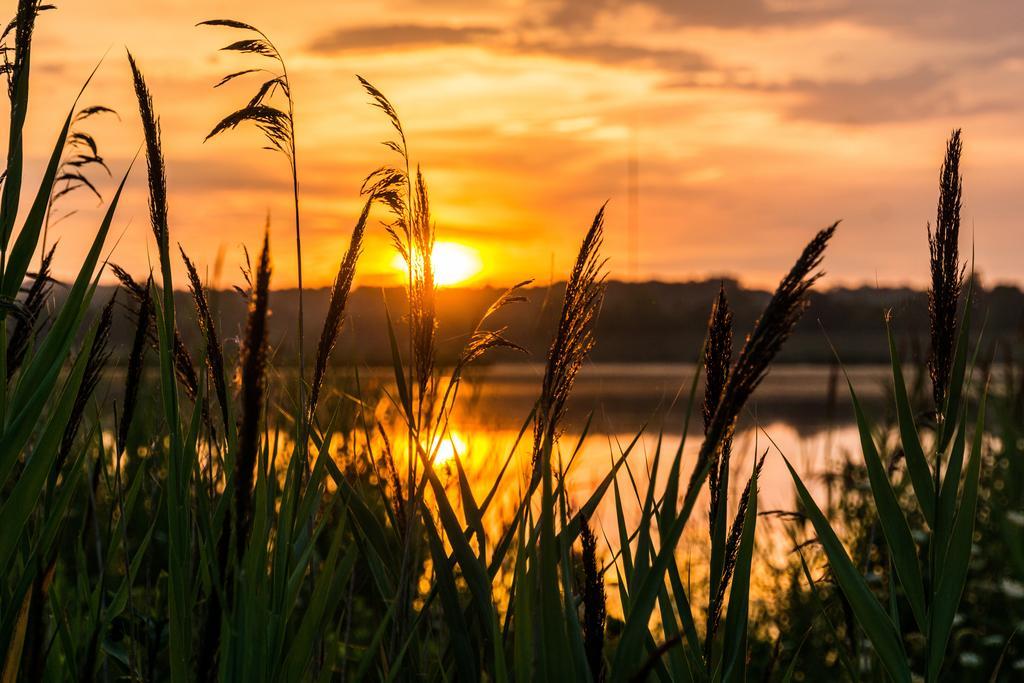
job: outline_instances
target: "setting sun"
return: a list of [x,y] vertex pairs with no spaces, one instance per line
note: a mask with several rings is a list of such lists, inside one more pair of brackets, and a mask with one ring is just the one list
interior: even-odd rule
[[[432,254],[435,284],[439,286],[450,286],[464,283],[472,278],[482,270],[483,263],[478,251],[466,245],[453,242],[436,242]],[[406,261],[401,255],[396,253],[391,263],[396,270],[404,274],[407,269]]]

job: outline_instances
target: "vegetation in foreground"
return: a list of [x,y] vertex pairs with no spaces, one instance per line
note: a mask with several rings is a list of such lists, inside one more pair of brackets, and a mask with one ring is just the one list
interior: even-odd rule
[[[725,291],[713,301],[700,361],[705,382],[688,387],[688,407],[704,414],[699,453],[692,464],[660,447],[643,463],[630,444],[618,451],[594,491],[571,491],[567,478],[581,446],[559,438],[575,380],[591,349],[604,288],[603,209],[592,220],[570,274],[534,409],[524,417],[520,437],[531,453],[521,474],[511,452],[481,498],[456,451],[450,475],[435,466],[466,367],[497,348],[516,349],[512,331],[492,328],[492,314],[520,299],[515,286],[490,306],[451,368],[436,365],[436,300],[431,255],[435,235],[424,176],[411,160],[399,116],[389,100],[365,79],[360,83],[394,129],[386,144],[395,162],[370,173],[363,186],[365,205],[340,264],[314,357],[301,357],[293,387],[272,383],[267,329],[272,263],[267,239],[245,271],[248,318],[238,353],[228,353],[208,291],[182,246],[173,249],[157,109],[139,64],[128,56],[144,137],[157,272],[138,275],[110,265],[123,284],[95,320],[86,316],[104,263],[101,255],[129,169],[124,174],[60,307],[52,311],[45,235],[64,188],[93,188],[86,171],[104,163],[76,105],[65,120],[31,205],[20,207],[33,26],[45,4],[23,0],[3,39],[10,98],[10,136],[0,209],[0,625],[2,680],[592,680],[1011,679],[1023,664],[1012,638],[1024,574],[1021,452],[1024,390],[1012,361],[998,378],[980,367],[968,343],[973,299],[959,253],[960,135],[953,132],[942,168],[937,222],[929,233],[931,346],[927,368],[908,386],[891,336],[893,424],[872,422],[850,388],[863,447],[828,484],[830,504],[823,507],[791,466],[797,494],[793,512],[758,510],[760,457],[739,487],[730,486],[733,433],[745,407],[804,310],[835,225],[820,231],[804,248],[738,349]],[[395,377],[377,412],[369,394],[337,395],[325,387],[366,229],[374,206],[387,212],[386,228],[409,266],[404,324],[387,324]],[[212,128],[211,137],[254,124],[290,167],[295,204],[295,254],[301,274],[301,232],[291,88],[284,59],[264,33],[239,21],[204,22],[239,34],[227,48],[255,61],[220,82],[261,75],[255,96]],[[126,308],[136,331],[119,384],[107,385],[112,318]],[[691,585],[692,561],[681,559],[702,496],[709,501],[703,587]],[[782,567],[757,552],[758,523],[777,525],[794,539]],[[182,258],[196,309],[191,320],[175,316],[171,260]],[[619,543],[599,539],[592,517],[606,498],[614,511]],[[777,579],[774,599],[759,602],[751,586],[758,562]],[[495,501],[512,492],[514,513],[495,521]],[[180,330],[198,324],[204,343],[190,350]],[[145,386],[147,358],[158,364],[158,393]]]

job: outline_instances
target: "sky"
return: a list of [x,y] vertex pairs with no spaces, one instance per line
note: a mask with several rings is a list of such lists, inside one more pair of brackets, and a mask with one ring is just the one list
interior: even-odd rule
[[[1021,217],[1024,213],[1024,4],[997,0],[909,2],[902,0],[507,0],[357,1],[294,0],[290,3],[234,0],[67,0],[39,18],[34,46],[27,182],[37,177],[75,94],[96,63],[103,61],[80,103],[112,106],[121,114],[87,121],[115,177],[93,176],[107,198],[142,141],[124,50],[130,48],[147,77],[161,121],[168,170],[171,235],[215,283],[237,284],[244,246],[255,249],[269,216],[276,288],[295,284],[290,180],[284,158],[262,150],[259,134],[242,128],[203,143],[215,122],[248,99],[260,81],[241,78],[217,90],[212,87],[226,73],[263,65],[258,57],[218,51],[243,36],[226,29],[194,26],[206,18],[233,18],[262,27],[286,57],[295,101],[306,285],[325,286],[332,280],[361,204],[361,179],[395,156],[378,142],[390,137],[386,118],[369,104],[354,75],[365,76],[390,98],[402,118],[414,163],[423,166],[440,240],[467,245],[484,264],[472,284],[562,280],[596,210],[608,200],[605,253],[611,278],[681,280],[729,274],[753,286],[773,286],[819,228],[843,220],[826,260],[827,285],[925,284],[927,275],[926,223],[934,220],[938,175],[946,138],[954,127],[964,128],[964,252],[976,254],[977,269],[988,282],[1022,281]],[[109,245],[113,261],[142,274],[155,253],[145,206],[143,163],[135,166]],[[83,193],[61,209],[78,212],[56,225],[58,275],[71,273],[104,209]],[[382,285],[395,279],[394,256],[378,219],[371,223],[357,284]]]

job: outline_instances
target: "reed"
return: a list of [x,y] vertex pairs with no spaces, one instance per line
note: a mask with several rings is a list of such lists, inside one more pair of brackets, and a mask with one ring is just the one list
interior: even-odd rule
[[131,427],[139,400],[139,394],[144,366],[144,357],[147,346],[148,331],[153,319],[152,278],[149,278],[141,293],[137,310],[135,314],[136,322],[133,340],[128,362],[125,386],[117,435],[116,448],[119,455],[125,452]]
[[239,429],[239,443],[234,482],[235,548],[239,559],[243,556],[249,537],[254,474],[260,443],[260,436],[265,394],[265,375],[267,355],[267,319],[269,308],[269,286],[271,271],[269,245],[269,235],[265,235],[257,267],[240,357],[240,395],[241,421]]
[[50,298],[53,282],[50,271],[55,249],[55,245],[42,257],[38,271],[32,277],[18,310],[19,312],[7,343],[6,356],[6,366],[8,383],[21,366],[35,335],[37,327],[44,315],[44,309]]
[[371,196],[365,203],[352,233],[347,251],[342,259],[332,287],[328,308],[318,345],[309,402],[310,422],[316,410],[331,354],[337,341],[344,319],[345,311],[355,275],[357,262],[361,252],[363,236],[370,210],[375,199]]
[[947,395],[957,333],[957,316],[965,266],[961,265],[959,255],[960,214],[962,199],[962,180],[959,169],[962,150],[961,133],[959,129],[953,131],[947,143],[945,158],[940,173],[938,206],[935,230],[928,226],[928,237],[931,284],[929,291],[929,312],[931,323],[931,347],[928,364],[936,409],[941,411]]
[[[995,509],[1009,522],[1019,508],[1019,380],[1011,377],[999,398],[995,427],[969,356],[971,297],[958,251],[961,141],[957,130],[947,143],[935,230],[930,232],[932,350],[927,364],[940,435],[930,440],[918,422],[920,398],[906,383],[891,334],[893,431],[869,418],[849,383],[863,459],[847,463],[845,492],[823,511],[792,466],[800,513],[777,515],[799,549],[782,584],[793,599],[765,605],[754,580],[770,563],[758,537],[758,488],[766,456],[756,453],[739,500],[729,502],[743,414],[806,307],[836,225],[817,233],[781,282],[735,356],[733,312],[723,287],[713,301],[704,344],[690,385],[681,443],[673,454],[642,430],[614,452],[591,486],[576,484],[592,422],[569,444],[566,416],[583,366],[594,347],[606,276],[603,206],[588,225],[565,286],[535,405],[507,452],[482,475],[455,437],[457,409],[474,409],[459,392],[470,366],[497,349],[523,351],[499,311],[522,299],[521,284],[502,294],[467,331],[453,367],[439,363],[439,308],[432,252],[437,234],[423,171],[410,158],[406,131],[392,102],[364,78],[359,84],[391,125],[386,147],[394,156],[363,181],[364,203],[335,276],[310,378],[278,368],[269,324],[271,263],[269,229],[254,263],[243,269],[247,315],[235,358],[198,268],[178,244],[196,316],[175,315],[168,188],[157,107],[137,61],[128,55],[145,145],[151,230],[159,252],[159,273],[140,281],[113,265],[124,292],[90,315],[93,287],[124,182],[112,193],[77,273],[54,298],[45,208],[75,183],[87,193],[93,182],[61,173],[105,166],[93,139],[73,126],[101,109],[71,106],[25,220],[18,216],[32,33],[41,3],[22,0],[5,38],[12,122],[0,214],[3,232],[0,289],[0,639],[0,680],[534,680],[682,680],[708,683],[837,675],[863,680],[933,681],[964,673],[955,656],[982,622],[972,616],[971,567],[1019,552],[1020,543],[990,521]],[[375,203],[385,210],[384,229],[408,265],[404,326],[387,319],[394,377],[381,388],[332,391],[332,372]],[[203,22],[245,34],[226,50],[271,60],[270,74],[255,68],[226,75],[218,85],[264,72],[253,98],[213,127],[211,138],[242,125],[255,125],[291,170],[299,274],[302,256],[292,91],[283,58],[264,33],[240,21]],[[124,378],[104,371],[113,356],[111,333],[122,310],[133,329]],[[707,533],[683,537],[706,480],[709,499]],[[689,416],[702,412],[702,444],[695,460],[684,458]],[[691,584],[692,557],[707,556],[707,583]],[[213,430],[212,409],[225,428]]]
[[[223,351],[205,289],[194,265],[185,252],[183,247],[178,246],[186,269],[199,324],[205,340],[206,361],[212,378],[225,429],[229,428],[231,421],[229,415],[229,403],[226,379],[226,369]],[[175,347],[177,348],[180,335],[176,335]]]
[[534,423],[533,478],[538,479],[541,453],[545,449],[550,449],[557,439],[559,424],[565,412],[567,400],[586,357],[594,345],[593,327],[603,300],[605,275],[603,271],[605,263],[599,252],[603,243],[604,211],[603,205],[596,215],[584,238],[566,286],[563,303],[555,336],[549,351]]

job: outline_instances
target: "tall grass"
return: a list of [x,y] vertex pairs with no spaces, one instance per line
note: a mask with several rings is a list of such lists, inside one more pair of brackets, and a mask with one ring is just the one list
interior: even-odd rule
[[[690,390],[681,444],[671,452],[659,438],[648,462],[636,457],[643,431],[618,450],[592,490],[573,485],[590,423],[571,441],[564,424],[576,381],[594,347],[607,272],[604,206],[589,221],[570,272],[533,409],[488,481],[470,473],[453,439],[452,415],[467,368],[497,349],[520,351],[513,333],[496,323],[500,310],[521,300],[520,284],[499,297],[470,331],[457,363],[445,369],[436,362],[437,308],[432,253],[436,233],[425,176],[412,160],[398,110],[380,89],[361,77],[360,84],[392,128],[386,146],[398,159],[370,173],[361,186],[364,204],[338,266],[310,377],[305,376],[301,306],[297,377],[277,372],[267,321],[274,303],[269,232],[246,278],[247,319],[235,354],[196,265],[179,244],[195,318],[174,311],[171,244],[173,224],[158,117],[159,87],[152,93],[138,62],[127,56],[145,145],[151,229],[158,256],[157,274],[111,268],[125,291],[90,319],[90,303],[105,263],[100,258],[129,168],[115,191],[60,308],[48,312],[51,250],[40,249],[78,105],[73,102],[28,211],[19,211],[32,32],[40,4],[20,0],[10,64],[11,132],[0,217],[0,378],[0,641],[3,645],[2,681],[31,680],[615,680],[741,681],[767,671],[787,681],[802,669],[803,640],[790,646],[785,668],[757,660],[766,643],[752,584],[758,569],[758,482],[766,456],[756,453],[732,504],[737,424],[807,305],[836,225],[818,232],[797,257],[736,353],[730,305],[723,289],[711,304],[706,342]],[[848,551],[838,516],[827,516],[791,465],[799,501],[855,630],[872,644],[856,660],[840,650],[848,678],[940,679],[968,573],[987,444],[984,382],[977,382],[968,362],[970,290],[961,298],[959,132],[947,146],[935,233],[930,232],[933,410],[922,419],[913,408],[891,334],[893,394],[902,459],[887,462],[850,384],[872,507],[869,526],[880,528],[886,586],[881,590]],[[387,317],[393,379],[378,391],[333,392],[331,370],[362,248],[376,210],[408,268],[405,300]],[[290,163],[300,279],[301,238],[292,92],[283,58],[264,33],[241,21],[204,21],[248,34],[225,49],[270,58],[276,66],[249,103],[217,124],[211,135],[252,122]],[[124,308],[134,331],[124,374],[105,373],[115,312]],[[689,552],[694,509],[707,496],[708,530],[699,536],[707,585],[692,586]],[[1018,389],[1011,380],[999,407],[1006,435],[1020,434]],[[833,622],[803,547],[798,555],[806,592]],[[702,410],[703,434],[695,459],[683,457],[692,411]],[[181,330],[195,323],[202,343],[190,351]],[[446,442],[455,452],[446,466],[437,457]],[[615,519],[612,531],[599,526],[605,511]],[[223,84],[260,69],[225,76]]]

